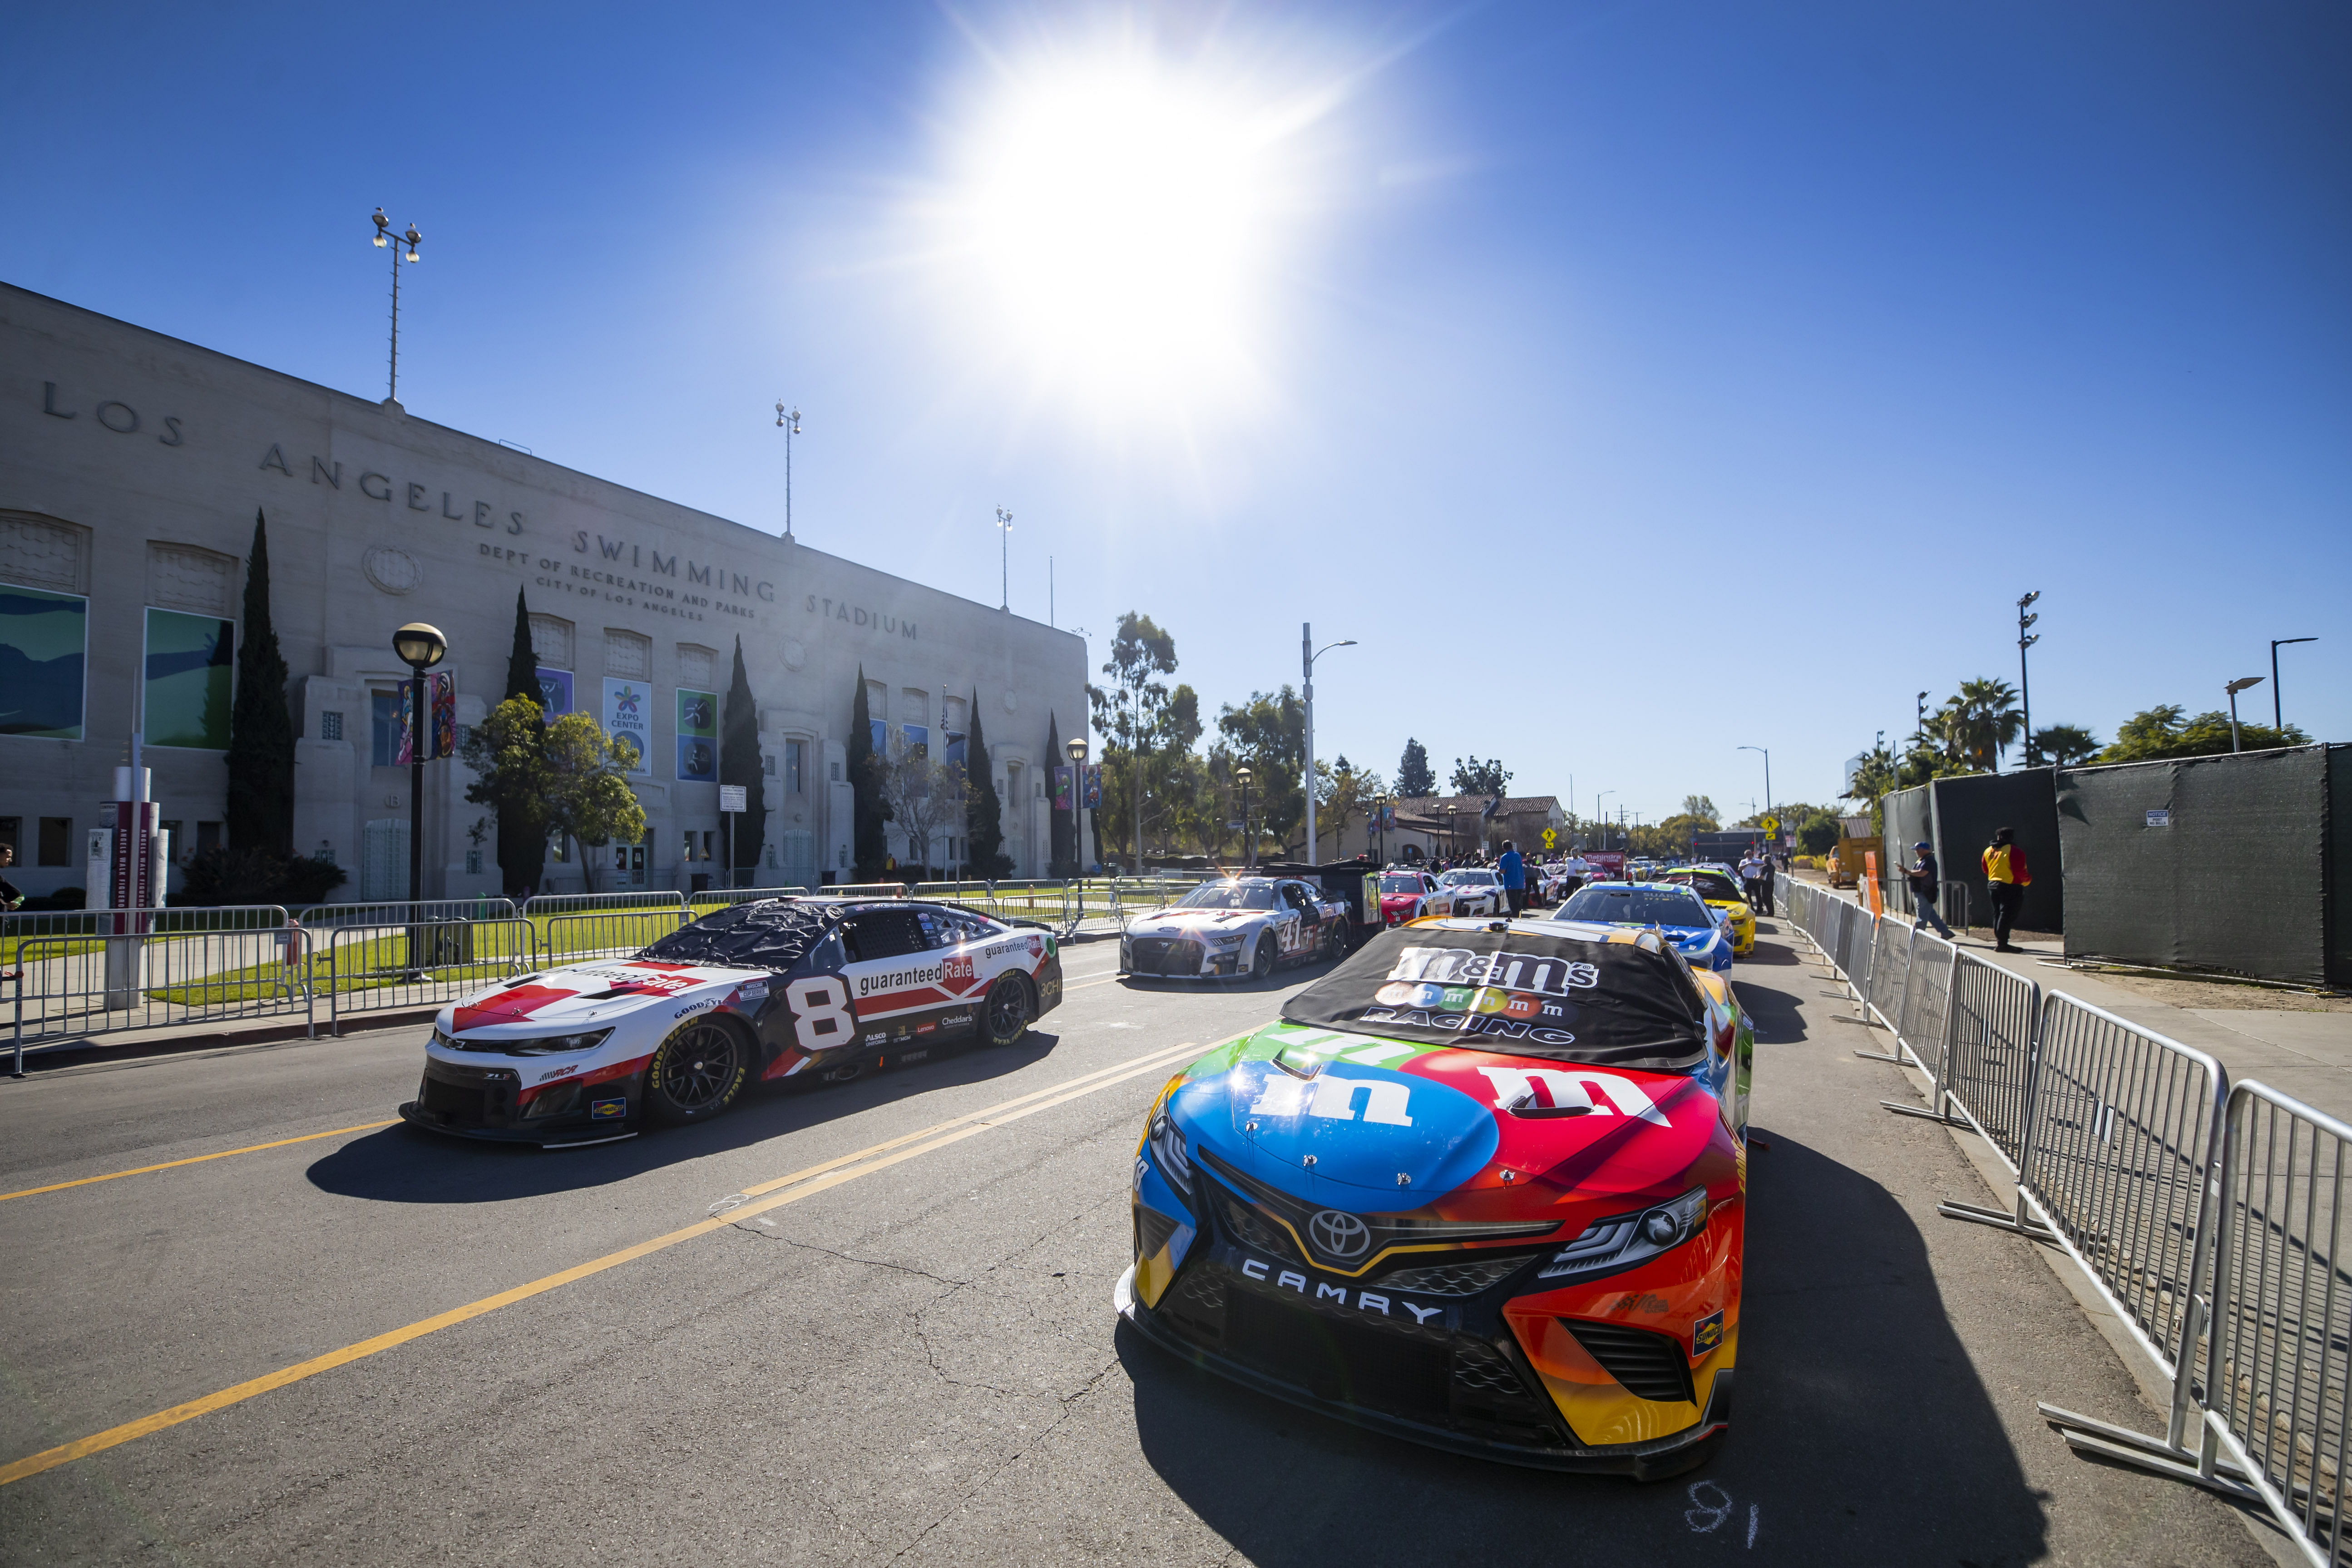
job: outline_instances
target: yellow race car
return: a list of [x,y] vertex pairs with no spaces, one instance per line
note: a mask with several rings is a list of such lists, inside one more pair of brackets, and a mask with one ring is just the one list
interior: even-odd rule
[[1756,918],[1738,882],[1719,871],[1703,867],[1683,866],[1655,873],[1652,880],[1688,885],[1710,906],[1729,912],[1734,958],[1746,958],[1752,953],[1756,940]]

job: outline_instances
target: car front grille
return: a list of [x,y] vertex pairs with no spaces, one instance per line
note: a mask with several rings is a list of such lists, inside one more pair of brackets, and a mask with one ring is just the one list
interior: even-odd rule
[[1639,1397],[1662,1402],[1694,1402],[1695,1396],[1688,1360],[1682,1342],[1675,1336],[1625,1325],[1562,1318],[1559,1320],[1601,1367],[1625,1389]]
[[478,1068],[432,1059],[428,1063],[421,1082],[417,1104],[418,1112],[446,1127],[505,1126],[514,1119],[520,1085],[519,1075],[511,1069]]
[[1130,944],[1130,968],[1134,973],[1192,975],[1202,971],[1204,949],[1199,942],[1186,939],[1135,938]]
[[1504,1258],[1485,1258],[1434,1266],[1405,1268],[1382,1275],[1378,1282],[1385,1288],[1432,1296],[1465,1297],[1480,1293],[1525,1265],[1532,1255],[1524,1253]]
[[423,1081],[420,1103],[424,1110],[445,1120],[467,1125],[480,1125],[485,1120],[485,1092],[480,1087],[465,1087],[428,1078]]
[[[1204,1149],[1200,1157],[1218,1177],[1247,1197],[1244,1203],[1223,1188],[1213,1189],[1221,1215],[1239,1240],[1295,1258],[1297,1250],[1291,1236],[1312,1237],[1312,1218],[1320,1207],[1252,1177]],[[1555,1219],[1487,1222],[1452,1222],[1411,1214],[1360,1215],[1370,1233],[1365,1251],[1353,1258],[1315,1258],[1317,1263],[1340,1271],[1362,1266],[1384,1248],[1398,1246],[1460,1246],[1477,1241],[1528,1240],[1557,1230],[1560,1222]]]

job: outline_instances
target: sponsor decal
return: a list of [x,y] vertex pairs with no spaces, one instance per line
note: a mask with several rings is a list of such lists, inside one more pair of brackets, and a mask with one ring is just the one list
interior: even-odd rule
[[1480,1067],[1477,1070],[1490,1081],[1496,1108],[1580,1110],[1597,1115],[1618,1114],[1640,1119],[1664,1128],[1673,1124],[1638,1083],[1616,1074],[1596,1069]]
[[898,1059],[902,1066],[928,1059],[929,1052],[926,1049],[903,1052]]
[[[1443,1306],[1426,1307],[1385,1294],[1356,1289],[1353,1303],[1349,1300],[1350,1288],[1316,1282],[1315,1300],[1335,1300],[1339,1305],[1367,1313],[1376,1312],[1386,1318],[1408,1317],[1416,1323],[1425,1323],[1444,1312]],[[1281,1268],[1263,1260],[1244,1256],[1240,1271],[1250,1279],[1271,1284],[1277,1289],[1293,1289],[1303,1297],[1307,1296],[1308,1277],[1294,1269]]]
[[1037,945],[1036,939],[1032,938],[1024,942],[1019,940],[999,942],[982,949],[980,957],[992,959],[1026,951],[1034,954]]
[[1576,1037],[1572,1031],[1519,1022],[1506,1016],[1382,1007],[1367,1010],[1362,1020],[1365,1024],[1391,1023],[1403,1026],[1467,1035],[1496,1036],[1513,1039],[1525,1038],[1538,1044],[1565,1047],[1575,1044]]
[[[1390,1079],[1360,1079],[1343,1077],[1326,1071],[1307,1081],[1283,1074],[1270,1074],[1261,1080],[1261,1093],[1250,1108],[1250,1113],[1293,1117],[1303,1112],[1319,1118],[1411,1127],[1410,1089],[1404,1082]],[[1361,1115],[1358,1114],[1357,1094],[1363,1091]]]
[[934,1022],[920,1023],[915,1026],[914,1033],[919,1036],[934,1032],[938,1026]]
[[673,1019],[682,1018],[695,1013],[716,1007],[719,1000],[715,997],[703,999],[690,1004],[675,1011],[672,1016]]
[[738,1002],[751,1002],[763,1000],[768,996],[769,984],[766,979],[746,982],[738,989],[737,995]]
[[887,973],[862,974],[858,977],[859,994],[864,995],[893,990],[940,984],[942,970],[936,964]]
[[616,1098],[592,1101],[588,1110],[592,1120],[608,1120],[624,1118],[626,1113],[626,1098]]
[[567,1075],[576,1070],[576,1065],[556,1068],[541,1074],[539,1080],[543,1083],[552,1079]]
[[1714,1313],[1698,1321],[1693,1329],[1692,1358],[1695,1363],[1720,1347],[1723,1339],[1724,1313],[1719,1310]]
[[1632,1292],[1620,1297],[1612,1310],[1623,1312],[1639,1311],[1652,1314],[1664,1313],[1669,1305],[1665,1299],[1654,1293]]
[[943,1016],[938,1022],[941,1027],[958,1027],[969,1026],[973,1020],[973,1014],[965,1013]]
[[974,959],[970,955],[950,955],[941,963],[941,973],[945,979],[950,982],[969,982],[974,978],[976,971]]
[[[1538,954],[1501,952],[1485,955],[1466,949],[1407,946],[1402,950],[1389,977],[1391,982],[1424,982],[1428,987],[1462,988],[1486,986],[1565,997],[1573,990],[1598,987],[1597,965]],[[1432,1007],[1441,1003],[1418,996],[1414,1005]]]
[[874,1030],[865,1034],[863,1043],[869,1046],[886,1043],[889,1037],[888,1030]]
[[1351,1262],[1369,1249],[1371,1243],[1371,1230],[1360,1218],[1342,1211],[1325,1209],[1316,1214],[1309,1221],[1310,1235],[1319,1253],[1345,1262]]

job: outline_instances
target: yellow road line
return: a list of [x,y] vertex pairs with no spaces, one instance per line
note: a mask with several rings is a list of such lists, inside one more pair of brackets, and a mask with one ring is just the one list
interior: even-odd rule
[[397,1118],[271,1142],[200,1156],[190,1157],[113,1173],[0,1194],[0,1201],[52,1192],[252,1152],[351,1133],[372,1131],[396,1124]]
[[[1154,1051],[744,1190],[751,1202],[688,1226],[363,1341],[1,1467],[1,1487],[357,1361],[637,1259],[990,1130],[1204,1052],[1190,1043]],[[1247,1030],[1204,1048],[1210,1051],[1254,1031]]]

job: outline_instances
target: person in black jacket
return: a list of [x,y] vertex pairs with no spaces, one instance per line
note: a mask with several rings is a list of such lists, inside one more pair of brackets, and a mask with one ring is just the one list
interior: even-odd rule
[[1915,844],[1915,861],[1906,871],[1915,905],[1915,913],[1921,923],[1931,924],[1947,942],[1952,940],[1952,931],[1940,916],[1936,907],[1940,887],[1939,867],[1930,844],[1923,840]]
[[[20,889],[5,879],[5,876],[0,876],[0,911],[12,911],[20,908],[26,900]],[[15,850],[11,846],[0,843],[0,873],[13,866]]]

